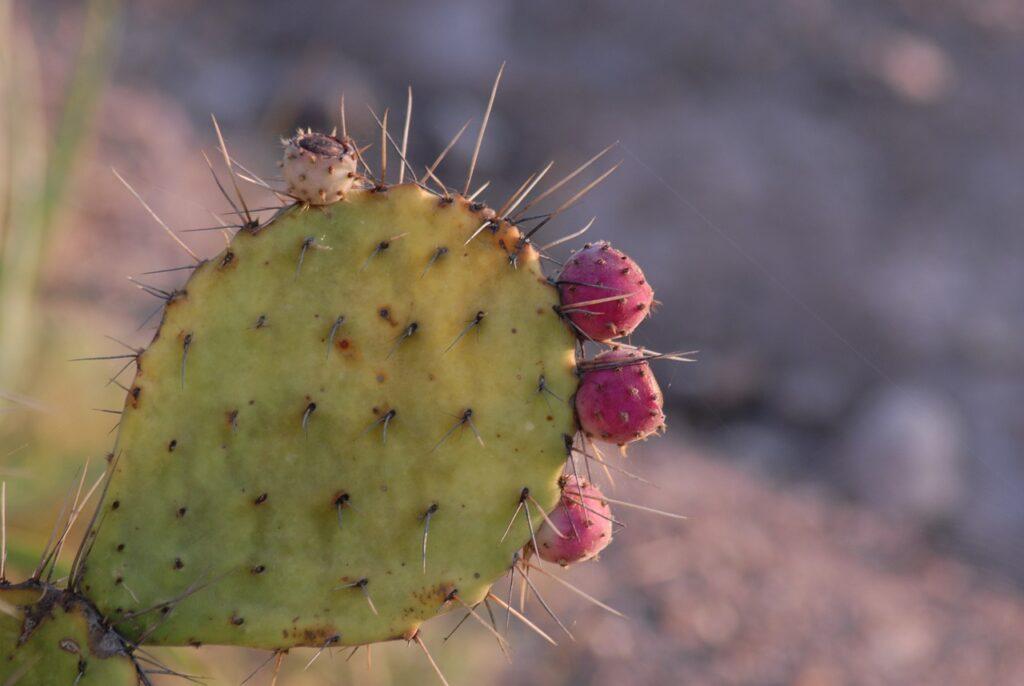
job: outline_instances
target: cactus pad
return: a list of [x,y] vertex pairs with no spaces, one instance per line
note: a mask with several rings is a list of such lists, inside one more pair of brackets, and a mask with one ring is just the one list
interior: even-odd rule
[[24,686],[130,686],[137,683],[135,666],[128,656],[120,639],[105,628],[95,610],[82,600],[62,591],[36,583],[0,587],[0,683]]
[[224,253],[199,265],[183,290],[170,299],[153,344],[138,357],[138,370],[122,415],[110,483],[90,540],[80,588],[124,636],[154,644],[220,643],[282,649],[294,646],[352,645],[411,636],[421,622],[450,607],[479,602],[531,535],[523,516],[500,541],[525,487],[545,510],[556,505],[566,452],[565,437],[576,431],[570,399],[576,387],[574,336],[555,311],[559,294],[543,276],[533,247],[520,245],[518,229],[497,221],[465,243],[494,213],[461,199],[440,199],[411,184],[380,190],[352,190],[343,202],[323,208],[292,207],[258,230],[240,230]]

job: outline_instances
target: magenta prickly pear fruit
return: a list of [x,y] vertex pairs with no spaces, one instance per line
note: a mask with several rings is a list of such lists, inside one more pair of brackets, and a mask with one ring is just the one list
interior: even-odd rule
[[602,352],[586,364],[575,399],[576,410],[582,430],[592,438],[620,445],[645,438],[664,426],[663,401],[662,393],[643,353],[636,350],[617,349]]
[[586,245],[568,261],[558,278],[563,312],[583,334],[597,341],[605,341],[630,334],[648,314],[653,300],[653,291],[639,266],[630,258],[605,241]]
[[285,148],[284,156],[281,165],[283,177],[288,185],[288,193],[299,200],[312,205],[327,205],[341,200],[354,184],[357,178],[356,168],[357,162],[355,147],[351,140],[308,130],[299,130],[293,138],[282,141]]
[[559,503],[549,515],[535,535],[537,552],[541,559],[564,566],[593,558],[611,542],[613,520],[609,504],[596,486],[570,475],[562,478],[562,494]]

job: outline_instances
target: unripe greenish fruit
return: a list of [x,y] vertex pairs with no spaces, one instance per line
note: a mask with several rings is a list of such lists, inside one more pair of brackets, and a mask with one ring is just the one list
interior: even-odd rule
[[293,138],[283,141],[284,155],[281,165],[282,175],[287,184],[287,192],[297,199],[311,205],[328,205],[343,199],[357,180],[357,158],[354,143],[350,140],[307,130],[299,130]]

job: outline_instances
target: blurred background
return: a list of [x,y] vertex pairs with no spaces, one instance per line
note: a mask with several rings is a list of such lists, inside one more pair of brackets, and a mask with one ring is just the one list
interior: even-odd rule
[[[1017,0],[540,1],[268,2],[0,0],[0,474],[7,484],[12,565],[28,573],[83,462],[99,474],[116,417],[95,410],[120,408],[122,391],[108,381],[124,361],[72,363],[70,357],[121,353],[150,339],[156,302],[124,278],[187,262],[110,172],[114,166],[173,228],[205,227],[225,208],[199,151],[216,151],[209,115],[216,114],[235,157],[262,176],[275,176],[279,137],[299,126],[332,127],[344,91],[351,132],[364,143],[379,140],[365,104],[401,120],[407,84],[416,92],[409,154],[420,166],[430,161],[468,118],[474,121],[441,169],[459,187],[490,86],[501,61],[509,61],[475,178],[493,182],[482,197],[497,205],[530,173],[554,158],[556,179],[614,140],[619,172],[544,231],[551,241],[598,217],[589,237],[611,239],[643,265],[662,305],[633,341],[656,349],[699,350],[698,364],[661,366],[671,432],[630,452],[631,467],[661,486],[619,483],[616,496],[686,513],[684,525],[634,512],[600,563],[584,564],[567,578],[630,616],[622,621],[547,584],[542,586],[578,638],[553,650],[525,634],[513,635],[516,662],[507,666],[491,637],[471,622],[445,643],[445,619],[427,640],[453,684],[1024,684],[1024,253],[1024,3]],[[372,668],[340,651],[302,671],[313,651],[294,651],[282,672],[282,684],[422,684],[434,679],[417,648],[398,644],[375,649]],[[266,654],[205,648],[162,651],[167,663],[220,684],[238,684],[264,661]],[[217,232],[183,233],[198,252],[211,255],[224,245]],[[181,283],[180,272],[147,277],[161,288]],[[269,667],[248,683],[270,683]],[[249,187],[253,205],[268,197]]]

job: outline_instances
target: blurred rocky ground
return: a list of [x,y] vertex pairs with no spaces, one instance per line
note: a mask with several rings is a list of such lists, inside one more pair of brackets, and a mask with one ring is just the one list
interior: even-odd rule
[[[122,47],[93,148],[51,266],[47,297],[74,302],[104,303],[143,316],[149,304],[111,276],[183,263],[107,170],[113,164],[134,183],[175,227],[204,226],[212,222],[203,207],[221,207],[198,151],[214,149],[208,114],[216,112],[238,157],[269,176],[273,175],[277,136],[300,124],[324,126],[336,121],[337,95],[347,94],[351,126],[362,140],[372,140],[372,122],[362,103],[403,108],[406,83],[417,95],[410,152],[422,164],[431,159],[468,117],[479,121],[486,92],[501,60],[509,60],[477,179],[493,179],[487,197],[497,201],[552,157],[564,173],[593,152],[618,139],[624,164],[614,179],[550,228],[552,239],[598,215],[594,237],[610,237],[644,265],[663,305],[634,341],[656,348],[699,349],[699,364],[661,369],[677,437],[713,445],[719,454],[793,488],[812,482],[829,494],[792,515],[749,505],[728,524],[700,535],[736,539],[737,555],[772,556],[754,578],[730,567],[731,558],[703,560],[695,549],[692,582],[697,586],[719,583],[708,570],[720,561],[736,587],[728,606],[708,608],[702,615],[636,601],[665,631],[703,657],[711,676],[722,654],[738,650],[736,669],[795,675],[797,666],[773,663],[770,627],[801,621],[797,617],[757,615],[759,593],[788,593],[787,582],[819,585],[808,589],[821,604],[810,611],[832,616],[832,595],[850,596],[830,620],[877,652],[878,670],[934,655],[936,666],[954,660],[950,646],[978,634],[980,625],[957,612],[992,612],[993,621],[1021,621],[999,611],[1000,595],[975,596],[955,562],[912,572],[926,592],[931,579],[953,575],[953,589],[921,602],[911,619],[890,616],[884,606],[912,583],[873,569],[870,550],[862,560],[857,522],[842,519],[849,498],[977,564],[994,565],[1024,580],[1024,5],[1013,0],[783,0],[636,2],[442,1],[245,3],[143,0],[129,5],[122,30]],[[29,9],[55,103],[73,53],[80,3],[36,0]],[[677,475],[691,488],[681,506],[697,508],[690,498],[730,499],[713,464],[680,462]],[[788,566],[786,550],[817,530],[832,553],[822,555],[819,569]],[[882,590],[858,608],[856,582],[839,589],[825,582],[837,570],[859,565]],[[442,171],[455,181],[464,173],[472,135],[466,136]],[[805,683],[841,683],[813,676],[844,670],[844,657],[808,666]],[[893,641],[863,634],[863,614],[893,625]],[[955,632],[928,633],[932,612],[953,617]],[[904,534],[879,542],[882,555],[906,555]],[[659,650],[658,641],[633,640],[632,651]],[[220,239],[208,233],[190,235],[208,250]],[[611,683],[608,673],[593,675],[593,683]],[[985,665],[1009,658],[983,654]]]

